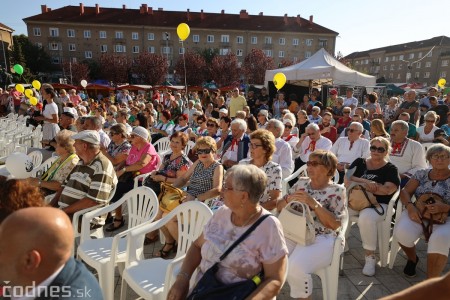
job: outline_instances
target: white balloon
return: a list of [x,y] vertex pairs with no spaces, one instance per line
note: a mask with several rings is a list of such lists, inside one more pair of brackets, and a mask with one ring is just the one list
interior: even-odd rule
[[23,179],[31,177],[32,171],[34,167],[32,159],[28,155],[18,152],[16,152],[9,155],[6,160],[5,165],[6,168],[9,172],[15,178],[19,179]]
[[81,79],[81,83],[80,81],[81,86],[85,88],[87,85],[87,81],[83,79],[82,81]]

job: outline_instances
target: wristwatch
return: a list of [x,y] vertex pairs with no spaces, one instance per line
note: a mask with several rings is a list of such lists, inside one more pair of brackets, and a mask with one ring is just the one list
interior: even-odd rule
[[126,167],[123,167],[122,170],[124,172],[126,172]]

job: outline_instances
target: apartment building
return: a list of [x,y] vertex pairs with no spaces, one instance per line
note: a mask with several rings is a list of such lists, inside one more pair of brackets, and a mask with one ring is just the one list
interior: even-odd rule
[[418,41],[373,49],[361,52],[355,52],[345,57],[350,63],[353,68],[358,71],[375,76],[380,79],[383,78],[385,82],[398,83],[421,83],[425,86],[436,84],[441,77],[450,82],[450,38],[446,36],[439,36],[426,40]]
[[[338,33],[314,23],[312,15],[307,20],[298,16],[265,16],[262,12],[257,15],[251,15],[245,10],[241,10],[239,14],[228,14],[223,10],[218,13],[196,12],[166,11],[162,8],[155,9],[143,3],[139,9],[128,9],[125,4],[120,8],[86,7],[81,2],[79,6],[67,6],[53,10],[45,5],[41,5],[41,14],[23,19],[27,26],[28,36],[31,42],[45,49],[50,55],[54,64],[60,64],[64,61],[80,61],[99,58],[103,53],[115,53],[134,57],[145,51],[165,55],[172,67],[186,50],[193,51],[211,48],[218,49],[221,56],[231,52],[236,54],[241,63],[252,48],[262,49],[267,56],[273,57],[275,64],[279,65],[283,60],[299,62],[310,56],[323,47],[330,53],[334,53],[336,38]],[[182,44],[177,35],[176,27],[183,22],[190,26],[190,36]]]
[[0,58],[0,63],[1,67],[5,67],[7,64],[6,59],[7,55],[7,51],[10,50],[13,44],[13,40],[12,35],[14,30],[11,28],[1,23],[0,24],[0,43],[1,41],[0,50],[1,51]]

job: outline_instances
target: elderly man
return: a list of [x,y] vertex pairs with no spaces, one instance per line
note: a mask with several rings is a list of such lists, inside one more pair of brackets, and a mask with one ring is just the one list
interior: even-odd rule
[[243,96],[239,94],[239,89],[235,87],[232,91],[232,94],[231,99],[229,105],[229,115],[232,119],[235,118],[236,112],[238,111],[242,111],[247,104],[246,100]]
[[358,99],[353,96],[354,90],[354,89],[350,87],[346,89],[346,97],[344,100],[344,104],[343,102],[344,107],[350,107],[351,109],[351,115],[352,117],[354,113],[356,108],[358,105]]
[[249,150],[250,139],[248,135],[245,133],[247,129],[247,124],[244,120],[240,119],[236,119],[231,122],[231,134],[226,137],[223,143],[222,158],[221,157],[222,163],[225,169],[231,168],[234,165],[238,164],[241,159],[247,158]]
[[353,161],[357,158],[365,158],[369,157],[370,153],[370,144],[369,140],[362,137],[363,127],[361,123],[357,122],[351,122],[347,130],[348,134],[347,136],[338,138],[336,142],[332,146],[331,150],[336,156],[338,160],[338,164],[337,169],[340,175],[340,182],[342,184],[345,172],[345,169],[349,167]]
[[275,144],[276,150],[273,156],[272,160],[280,165],[282,169],[282,177],[285,178],[292,174],[294,170],[294,164],[292,156],[292,149],[288,142],[284,141],[281,137],[284,131],[284,124],[280,120],[272,119],[268,123],[266,129],[272,133],[275,138]]
[[397,116],[402,113],[405,112],[409,113],[410,117],[410,118],[409,122],[414,124],[416,123],[416,119],[415,115],[418,110],[419,106],[419,101],[415,100],[416,96],[416,92],[414,90],[410,90],[404,94],[404,97],[405,101],[403,101],[400,105],[398,110],[397,111]]
[[100,118],[96,116],[89,116],[85,121],[83,128],[85,130],[94,130],[98,132],[100,137],[100,143],[101,147],[107,149],[111,141],[110,137],[103,131],[102,126],[102,122]]
[[75,141],[74,145],[77,154],[80,158],[79,162],[74,168],[63,183],[60,190],[56,194],[50,205],[55,207],[59,204],[69,216],[80,210],[100,204],[107,204],[110,198],[111,191],[114,190],[117,183],[117,178],[111,161],[100,152],[100,137],[98,132],[94,130],[84,130],[72,136]]
[[[415,139],[413,140],[418,140],[417,126],[409,122],[410,118],[410,117],[409,113],[405,112],[403,112],[398,116],[398,120],[402,120],[406,122],[407,123],[409,127],[408,132],[408,138]],[[390,127],[389,130],[388,132],[390,132]],[[392,124],[391,125],[392,127]]]
[[401,179],[401,188],[405,185],[410,178],[414,175],[417,170],[427,168],[427,165],[425,159],[425,154],[422,145],[418,142],[411,139],[407,138],[408,130],[408,123],[401,120],[397,120],[392,123],[390,132],[392,152],[389,154],[390,162],[394,164],[398,169]]
[[73,299],[77,298],[98,300],[103,298],[98,282],[89,270],[83,264],[72,257],[71,252],[74,237],[72,226],[68,217],[58,209],[46,207],[32,207],[18,210],[6,218],[0,227],[0,281],[0,298],[4,296],[8,299]]
[[320,115],[321,110],[320,107],[316,106],[313,106],[311,111],[311,115],[308,116],[308,121],[311,123],[320,124],[322,121],[322,117]]
[[[363,125],[363,119],[361,115],[357,113],[355,113],[352,117],[352,123],[360,123],[362,126],[362,131],[361,133],[362,137],[368,140],[370,140],[370,134],[369,130],[366,130]],[[349,127],[343,130],[340,135],[339,137],[347,137],[349,133],[350,125],[349,126]]]
[[296,163],[296,167],[298,168],[305,164],[308,160],[311,153],[318,149],[325,150],[330,150],[332,146],[332,142],[327,138],[321,135],[320,129],[318,125],[313,122],[306,127],[305,132],[301,136],[299,142],[295,145],[294,151],[297,156]]

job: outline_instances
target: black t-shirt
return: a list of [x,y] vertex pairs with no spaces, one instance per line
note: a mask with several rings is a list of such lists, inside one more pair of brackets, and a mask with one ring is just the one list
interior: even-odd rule
[[447,123],[447,114],[449,110],[449,107],[446,105],[436,105],[438,106],[429,109],[428,111],[434,111],[439,117],[439,122],[436,122],[436,126],[440,127],[445,124]]
[[[390,182],[394,184],[398,187],[400,184],[400,178],[397,167],[388,161],[384,166],[378,169],[372,170],[367,170],[366,160],[363,158],[358,158],[350,165],[349,170],[356,166],[356,169],[353,176],[366,179],[373,181],[377,183],[383,184],[387,182]],[[390,195],[378,195],[374,194],[378,202],[381,203],[388,204],[394,193]]]
[[298,128],[299,132],[299,138],[304,132],[305,134],[306,127],[311,123],[308,121],[304,122],[306,123],[300,124],[297,123],[296,126]]

